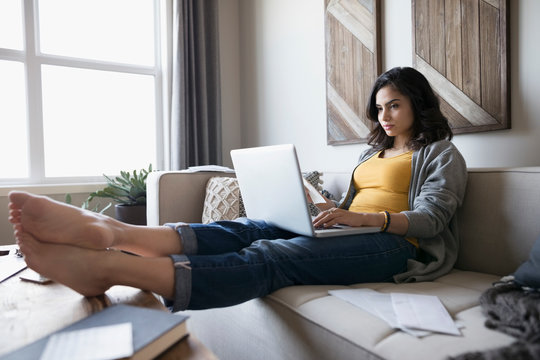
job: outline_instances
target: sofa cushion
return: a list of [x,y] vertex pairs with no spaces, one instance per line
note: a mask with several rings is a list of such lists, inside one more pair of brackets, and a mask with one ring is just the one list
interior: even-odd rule
[[[382,358],[389,359],[445,359],[449,356],[455,356],[476,349],[485,349],[511,344],[513,338],[487,328],[483,325],[484,321],[478,302],[480,294],[498,280],[498,276],[466,271],[456,270],[432,282],[423,282],[402,284],[388,283],[377,283],[357,284],[349,287],[339,286],[297,286],[285,288],[277,291],[267,297],[283,306],[287,307],[313,323],[318,325]],[[433,334],[420,339],[392,328],[382,320],[343,300],[328,294],[329,289],[368,288],[384,293],[397,292],[438,296],[452,317],[463,326],[461,330],[464,336],[455,336],[440,334]]]
[[376,347],[376,353],[385,359],[414,360],[425,359],[434,360],[438,359],[443,360],[447,360],[451,356],[456,356],[473,351],[484,351],[492,348],[496,348],[509,345],[514,342],[514,338],[496,331],[490,330],[484,326],[484,317],[479,306],[476,306],[455,314],[454,318],[463,325],[462,332],[463,336],[454,336],[439,334],[435,334],[422,338],[416,338],[402,332],[397,332],[380,342]]

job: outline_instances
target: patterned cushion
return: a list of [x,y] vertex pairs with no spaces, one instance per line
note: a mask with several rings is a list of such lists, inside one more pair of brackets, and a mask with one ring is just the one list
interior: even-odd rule
[[[306,172],[302,174],[304,178],[320,192],[322,192],[324,196],[325,195],[321,183],[322,185],[322,180],[319,178],[323,175],[317,171],[312,171],[310,172]],[[316,216],[320,211],[318,207],[312,203],[308,203],[308,206],[310,213],[311,216]]]
[[224,220],[233,220],[239,217],[245,216],[245,212],[241,198],[238,182],[236,178],[226,177],[211,177],[207,183],[205,200],[203,210],[202,219],[202,223],[207,224],[215,221]]
[[[246,215],[237,179],[228,177],[211,177],[207,183],[205,200],[203,209],[202,222],[206,224],[217,221],[224,220],[233,220],[239,217],[245,217]],[[317,171],[303,173],[304,178],[325,195],[331,195],[321,189],[322,180],[320,178],[322,174]],[[314,216],[319,213],[319,209],[314,204],[308,204],[311,215]]]

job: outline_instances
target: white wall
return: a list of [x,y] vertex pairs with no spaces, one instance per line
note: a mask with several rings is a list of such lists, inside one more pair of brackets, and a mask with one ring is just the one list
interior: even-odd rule
[[[239,0],[240,42],[240,83],[241,147],[286,143],[296,144],[303,169],[349,170],[354,164],[359,153],[366,145],[362,144],[339,146],[326,146],[325,52],[324,35],[324,0]],[[464,155],[469,167],[490,167],[540,165],[540,102],[536,99],[540,91],[540,50],[534,37],[540,32],[540,2],[536,0],[510,1],[511,93],[511,113],[512,129],[482,133],[455,135],[454,142]],[[395,66],[410,66],[412,62],[411,0],[382,0],[382,33],[383,71]]]
[[238,0],[220,0],[219,5],[220,59],[221,66],[220,71],[222,86],[221,102],[223,127],[222,125],[222,150],[224,155],[225,165],[232,167],[229,154],[231,150],[241,146],[241,134],[240,97],[240,47],[239,36],[240,32],[239,19],[239,9]]

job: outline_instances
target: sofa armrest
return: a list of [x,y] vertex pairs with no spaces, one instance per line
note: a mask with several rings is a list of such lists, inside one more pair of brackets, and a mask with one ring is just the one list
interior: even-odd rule
[[234,174],[221,172],[196,172],[174,171],[157,171],[149,174],[147,181],[147,224],[151,226],[163,225],[164,223],[173,222],[201,223],[207,181],[212,177],[217,176],[234,177]]

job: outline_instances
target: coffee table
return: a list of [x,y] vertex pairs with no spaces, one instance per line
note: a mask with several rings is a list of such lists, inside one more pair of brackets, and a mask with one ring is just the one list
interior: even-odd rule
[[[67,287],[57,283],[39,284],[20,280],[19,275],[27,274],[33,270],[26,269],[0,283],[0,356],[48,335],[109,306],[120,303],[168,311],[153,293],[126,286],[114,286],[103,295],[92,297],[85,297]],[[160,355],[157,359],[216,359],[218,358],[195,337],[191,335],[177,343]]]

